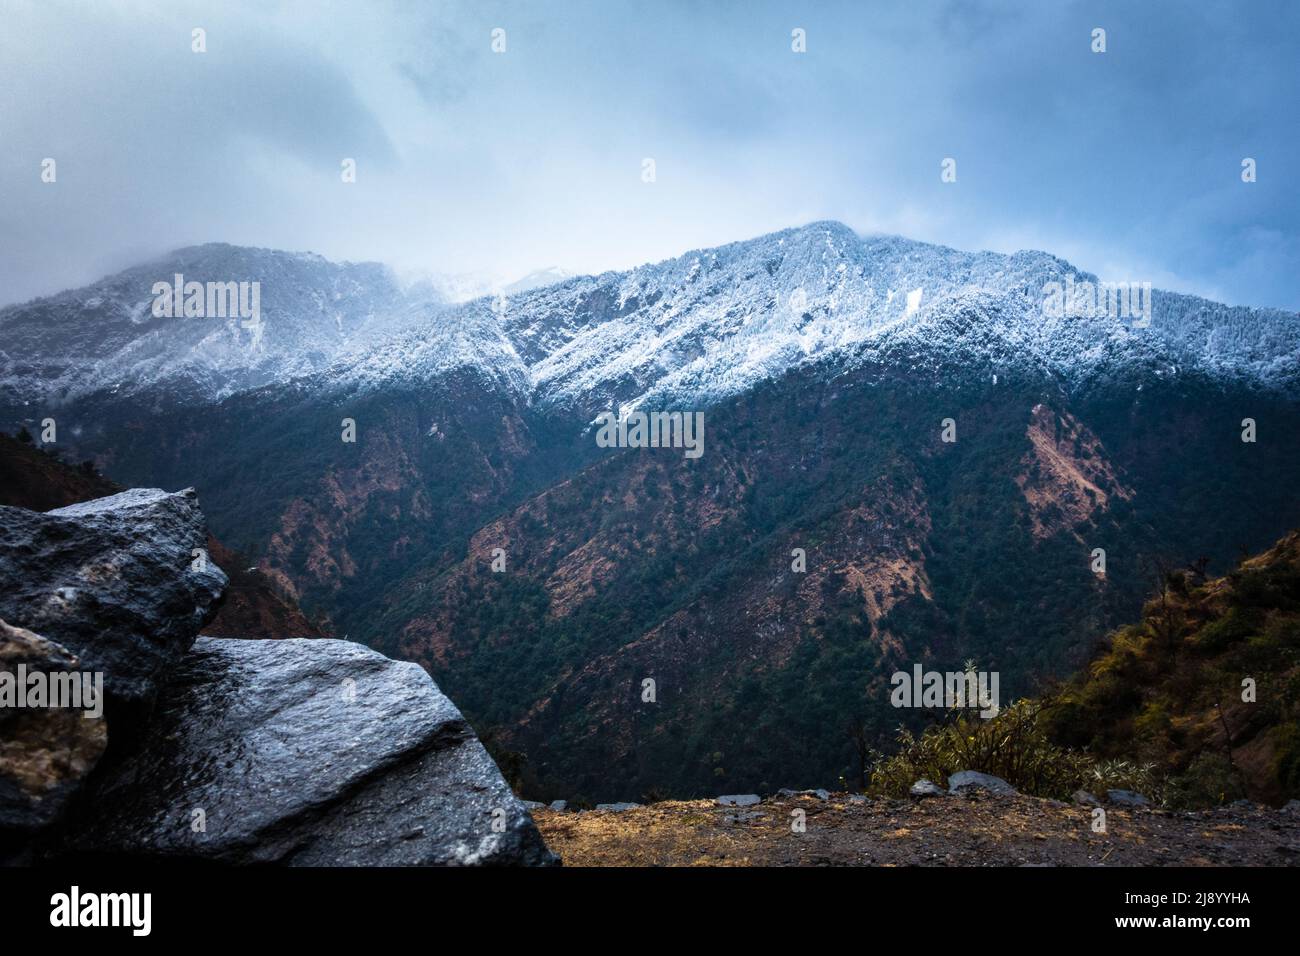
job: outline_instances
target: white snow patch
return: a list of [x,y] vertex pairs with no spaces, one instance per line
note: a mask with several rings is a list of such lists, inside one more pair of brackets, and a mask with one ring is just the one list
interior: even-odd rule
[[918,311],[920,304],[923,290],[918,288],[909,292],[908,291],[904,318],[914,314]]

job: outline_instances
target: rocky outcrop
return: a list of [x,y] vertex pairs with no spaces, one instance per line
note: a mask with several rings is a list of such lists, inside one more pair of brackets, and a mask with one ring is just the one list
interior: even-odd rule
[[137,489],[44,513],[0,506],[0,618],[62,645],[78,657],[84,670],[103,673],[108,699],[141,704],[152,697],[165,670],[180,659],[214,611],[226,582],[226,575],[206,557],[207,528],[193,489],[171,494],[157,489]]
[[72,850],[208,860],[235,864],[380,865],[546,864],[553,861],[532,822],[461,715],[418,665],[396,662],[350,641],[296,639],[270,642],[201,638],[160,695],[154,719],[138,752],[103,773],[90,795],[95,814],[80,826]]
[[[81,700],[79,660],[66,649],[25,629],[13,627],[0,619],[0,831],[32,831],[52,822],[103,754],[107,743],[106,723],[94,700]],[[75,690],[80,709],[69,706],[60,693],[50,694],[50,681],[56,675],[65,675],[78,682],[77,688],[64,681],[63,686]]]
[[[461,714],[418,665],[391,660],[358,644],[331,640],[258,640],[195,638],[221,599],[227,578],[204,551],[207,531],[193,491],[135,490],[45,513],[0,506],[0,618],[0,727],[0,856],[10,862],[116,858],[193,860],[230,864],[345,865],[420,865],[551,864],[557,861]],[[110,710],[106,719],[86,720],[81,709],[18,705],[3,695],[28,668],[47,676],[72,671],[100,676]]]
[[[210,636],[268,639],[327,636],[321,624],[309,620],[289,594],[283,593],[271,576],[252,566],[250,560],[209,535],[207,545],[208,555],[229,577],[224,597],[215,617],[199,633]],[[0,505],[40,511],[46,511],[116,494],[126,489],[98,473],[90,460],[75,468],[47,449],[43,450],[0,432]]]
[[[108,721],[115,704],[131,708],[131,719],[115,722],[115,736],[124,734],[144,714],[168,667],[181,658],[219,600],[227,578],[201,551],[208,533],[193,490],[170,494],[154,489],[137,489],[44,513],[13,507],[0,507],[0,739],[0,832],[24,834],[54,823],[108,747]],[[103,696],[94,701],[80,699],[83,690]]]

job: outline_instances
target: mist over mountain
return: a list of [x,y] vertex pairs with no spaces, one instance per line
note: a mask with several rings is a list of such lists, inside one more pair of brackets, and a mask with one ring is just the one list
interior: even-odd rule
[[[68,401],[94,394],[170,390],[186,400],[219,400],[232,394],[316,371],[382,331],[394,329],[438,307],[440,301],[427,289],[404,292],[388,269],[375,263],[335,264],[316,255],[210,244],[178,250],[164,258],[112,275],[88,287],[0,310],[0,368],[9,401]],[[259,283],[261,323],[255,327],[244,316],[156,317],[154,284],[172,283],[179,274],[185,283]]]
[[[1300,524],[1294,477],[1300,464],[1300,316],[1279,310],[1232,307],[1155,289],[1133,314],[1111,315],[1093,276],[1045,252],[969,253],[819,222],[617,273],[529,277],[522,287],[455,303],[433,284],[402,284],[383,266],[218,245],[192,247],[77,290],[0,311],[0,415],[10,429],[56,420],[58,445],[124,483],[198,488],[213,531],[336,633],[424,665],[535,795],[610,799],[776,786],[829,786],[863,772],[859,740],[886,741],[898,723],[925,719],[888,706],[887,675],[918,662],[953,668],[969,658],[1003,673],[1004,694],[1020,694],[1084,661],[1096,640],[1139,608],[1157,561],[1225,563]],[[593,420],[606,409],[703,411],[705,454],[695,461],[673,448],[598,448]],[[154,318],[152,287],[178,273],[197,282],[260,282],[262,328],[254,336],[239,317]],[[1079,292],[1057,315],[1044,304],[1053,284]],[[1097,547],[1108,555],[1105,574],[1089,567]],[[640,697],[646,678],[659,688],[653,705]],[[1242,441],[1246,418],[1259,437]]]
[[[379,263],[333,264],[318,256],[211,244],[188,248],[81,289],[1,310],[3,382],[12,399],[74,398],[104,391],[175,387],[190,397],[213,400],[325,371],[357,369],[352,380],[386,380],[391,368],[435,350],[443,359],[428,374],[461,360],[521,386],[521,399],[542,406],[636,405],[663,395],[697,403],[715,402],[801,365],[832,359],[854,367],[884,355],[935,348],[972,354],[992,368],[1036,369],[1075,391],[1108,376],[1202,374],[1284,392],[1296,386],[1300,321],[1293,312],[1228,306],[1161,290],[1151,292],[1150,328],[1104,315],[1044,313],[1045,287],[1052,283],[1097,284],[1097,278],[1045,253],[968,253],[894,237],[860,237],[839,223],[824,221],[626,271],[572,279],[559,269],[541,270],[501,289],[507,296],[481,295],[456,306],[431,281],[404,285]],[[154,318],[152,285],[180,274],[195,282],[260,282],[265,330],[250,331],[237,315],[221,321]]]

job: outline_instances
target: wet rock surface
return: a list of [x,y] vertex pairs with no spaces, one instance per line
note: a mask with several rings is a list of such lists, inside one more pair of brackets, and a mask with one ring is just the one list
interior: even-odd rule
[[[228,578],[206,553],[207,528],[194,493],[138,489],[44,513],[0,506],[0,619],[0,677],[20,667],[54,673],[100,674],[109,710],[104,718],[86,719],[83,710],[0,706],[0,858],[21,863],[76,858],[185,859],[231,864],[348,865],[544,865],[556,862],[533,823],[460,713],[418,665],[393,661],[359,644],[330,640],[195,639],[220,602]],[[114,727],[113,748],[106,749],[108,722]]]
[[102,715],[87,717],[85,709],[72,709],[46,692],[39,707],[28,703],[29,674],[38,673],[47,683],[58,675],[70,675],[80,683],[79,660],[65,648],[38,635],[0,620],[0,831],[30,831],[52,823],[102,756],[107,744],[107,725]]
[[165,670],[180,659],[213,612],[226,584],[226,576],[211,560],[195,561],[194,550],[206,547],[206,523],[193,490],[169,493],[156,489],[137,489],[44,513],[0,506],[0,618],[61,645],[79,658],[82,669],[102,672],[108,698],[139,704],[152,697]]
[[87,800],[88,814],[64,849],[75,854],[119,853],[168,858],[202,859],[232,864],[371,865],[547,864],[554,861],[528,815],[458,711],[417,665],[393,661],[360,645],[334,640],[249,641],[201,638],[157,699],[156,713],[137,751],[100,774]]

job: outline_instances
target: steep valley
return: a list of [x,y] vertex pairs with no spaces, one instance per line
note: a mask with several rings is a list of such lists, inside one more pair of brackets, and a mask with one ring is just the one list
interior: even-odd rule
[[[460,707],[525,795],[596,801],[857,782],[900,723],[919,728],[933,715],[889,706],[888,675],[915,665],[1000,671],[1004,700],[1026,695],[1080,665],[1107,631],[1134,617],[1161,570],[1203,559],[1220,571],[1300,524],[1296,316],[1271,310],[1240,310],[1157,290],[1152,328],[1138,331],[1094,314],[1050,320],[1036,311],[1035,291],[1047,277],[1084,274],[1044,253],[968,254],[820,223],[639,268],[450,307],[401,293],[381,272],[250,250],[236,259],[268,283],[290,269],[294,284],[341,283],[349,321],[329,317],[329,296],[307,296],[311,316],[289,324],[274,356],[238,388],[203,359],[203,339],[189,335],[155,381],[123,391],[105,377],[143,347],[124,347],[117,366],[57,369],[58,393],[43,397],[18,340],[8,335],[4,421],[36,430],[46,414],[59,420],[58,449],[128,485],[198,488],[215,537],[256,560],[258,573],[320,629],[421,664]],[[706,452],[696,460],[673,448],[597,448],[593,418],[605,409],[702,409]],[[0,311],[0,330],[22,332],[82,296]],[[106,282],[127,314],[137,316],[147,270]],[[317,321],[335,324],[328,353],[294,360]],[[169,347],[165,327],[117,329],[146,337],[150,356]],[[186,276],[235,253],[186,254]],[[64,320],[84,352],[86,321],[74,312]],[[1257,441],[1242,441],[1244,419],[1255,422]],[[267,296],[285,310],[292,296]]]

